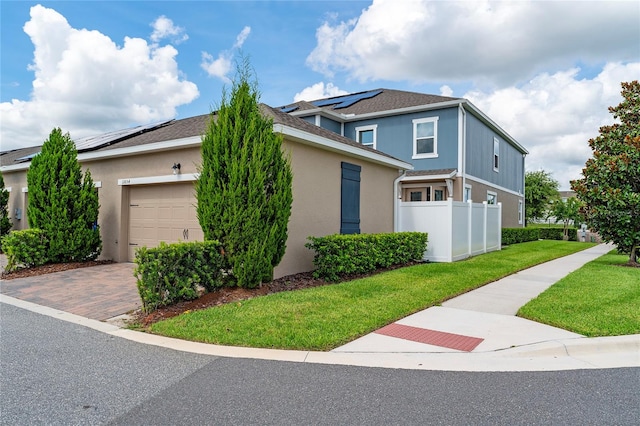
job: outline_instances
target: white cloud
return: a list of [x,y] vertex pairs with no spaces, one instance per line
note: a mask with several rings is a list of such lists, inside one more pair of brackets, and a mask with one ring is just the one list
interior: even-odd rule
[[363,82],[381,79],[396,81],[429,82],[484,81],[503,86],[531,78],[548,67],[564,69],[574,66],[580,60],[593,66],[608,61],[636,61],[638,54],[638,2],[552,2],[530,1],[507,2],[481,1],[416,1],[374,0],[371,6],[364,10],[358,18],[339,22],[326,22],[316,30],[317,45],[307,58],[307,66],[330,77],[342,72]]
[[174,43],[178,44],[185,41],[189,38],[182,27],[175,26],[172,20],[163,15],[156,19],[151,25],[153,27],[153,31],[150,37],[153,42],[158,42],[165,38],[170,38]]
[[[202,52],[202,59],[201,66],[210,76],[218,78],[227,83],[231,81],[228,76],[232,68],[233,50],[226,50],[219,53],[216,59],[212,55],[205,51]],[[232,49],[240,49],[243,45],[252,30],[249,26],[245,26],[241,32],[237,36]]]
[[592,154],[587,142],[591,138],[597,136],[600,126],[613,123],[613,118],[607,107],[618,105],[622,99],[620,94],[622,81],[630,81],[640,76],[640,61],[631,64],[608,63],[599,74],[591,79],[579,78],[577,68],[557,72],[553,74],[542,73],[521,87],[509,87],[489,93],[476,90],[468,92],[463,96],[473,103],[528,149],[530,153],[526,160],[527,170],[536,170],[543,169],[552,173],[559,182],[562,189],[569,189],[569,180],[578,179],[586,161]]
[[237,35],[236,41],[233,47],[238,49],[241,48],[249,35],[251,31],[251,29],[249,26],[245,26],[241,32]]
[[173,46],[148,45],[144,39],[126,37],[121,48],[101,32],[72,28],[64,17],[54,10],[38,5],[31,8],[31,18],[23,27],[34,46],[34,57],[29,69],[35,72],[30,100],[15,99],[0,104],[0,115],[2,122],[0,133],[0,142],[3,150],[41,144],[54,127],[60,127],[75,139],[129,126],[133,123],[144,123],[176,117],[176,106],[190,103],[200,95],[194,83],[181,79],[175,58],[178,52]]
[[303,101],[310,101],[323,98],[343,95],[348,93],[347,91],[340,89],[332,83],[329,83],[319,82],[317,83],[305,88],[300,92],[295,94],[294,98],[294,102]]

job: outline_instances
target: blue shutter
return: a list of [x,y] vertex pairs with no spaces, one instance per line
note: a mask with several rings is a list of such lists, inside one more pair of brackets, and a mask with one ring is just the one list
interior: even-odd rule
[[351,164],[342,162],[341,166],[342,170],[341,189],[341,219],[340,234],[356,234],[360,233],[360,178],[361,166]]

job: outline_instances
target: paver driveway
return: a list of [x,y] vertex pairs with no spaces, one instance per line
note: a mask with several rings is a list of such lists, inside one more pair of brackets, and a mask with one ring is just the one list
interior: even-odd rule
[[3,280],[0,286],[0,293],[23,300],[68,312],[89,318],[103,321],[131,311],[140,308],[141,304],[133,271],[135,265],[131,263],[114,263],[59,272],[33,277]]

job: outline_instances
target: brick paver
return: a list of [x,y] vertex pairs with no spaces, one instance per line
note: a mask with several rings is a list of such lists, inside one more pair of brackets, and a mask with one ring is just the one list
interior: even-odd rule
[[375,333],[411,341],[454,349],[469,352],[476,348],[484,339],[439,331],[404,325],[396,323],[392,323],[374,332]]
[[114,263],[65,271],[33,277],[3,280],[0,286],[0,293],[19,299],[61,310],[89,318],[103,321],[140,308],[141,304],[133,272],[134,264],[130,263]]

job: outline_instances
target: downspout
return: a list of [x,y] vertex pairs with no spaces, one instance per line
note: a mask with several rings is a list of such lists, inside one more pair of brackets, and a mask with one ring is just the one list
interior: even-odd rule
[[466,190],[466,112],[463,106],[463,102],[459,102],[459,110],[461,111],[462,117],[462,167],[462,199],[464,202],[464,197]]
[[394,180],[394,232],[398,232],[399,224],[399,209],[400,197],[399,188],[400,182],[406,175],[406,170],[402,170],[402,174]]

